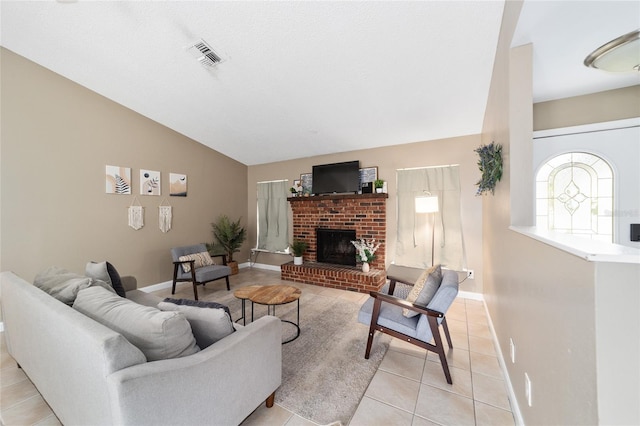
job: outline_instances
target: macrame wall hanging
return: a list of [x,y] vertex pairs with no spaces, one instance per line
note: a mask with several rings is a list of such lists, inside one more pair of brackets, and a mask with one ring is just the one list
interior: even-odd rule
[[135,230],[141,229],[144,225],[144,208],[140,205],[138,200],[138,205],[134,205],[138,198],[135,195],[132,203],[128,209],[128,225]]
[[168,232],[171,228],[172,216],[172,205],[161,205],[167,200],[164,197],[159,208],[159,226],[160,230],[164,233]]

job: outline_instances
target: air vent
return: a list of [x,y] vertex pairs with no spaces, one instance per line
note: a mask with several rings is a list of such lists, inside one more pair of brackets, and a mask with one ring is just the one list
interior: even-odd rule
[[208,67],[213,67],[222,62],[222,58],[217,54],[213,50],[204,40],[200,40],[193,45],[187,48],[202,65]]

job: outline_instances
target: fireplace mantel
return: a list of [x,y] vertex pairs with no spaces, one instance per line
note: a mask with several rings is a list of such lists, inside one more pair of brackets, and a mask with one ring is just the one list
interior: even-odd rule
[[[294,268],[294,264],[284,264],[281,268],[283,279],[330,287],[366,292],[378,289],[384,283],[386,248],[386,204],[388,193],[373,193],[371,194],[335,194],[319,196],[295,197],[288,198],[293,212],[293,240],[304,240],[308,244],[304,256],[305,266]],[[317,264],[316,251],[316,228],[337,229],[355,229],[357,239],[374,240],[381,245],[375,254],[376,258],[371,263],[371,273],[367,274],[362,273],[359,267],[347,267],[340,265]],[[336,273],[337,277],[330,278]]]
[[318,201],[327,200],[362,199],[384,199],[388,198],[388,193],[369,193],[365,194],[332,194],[312,196],[292,197],[288,198],[289,203],[309,202],[313,202]]

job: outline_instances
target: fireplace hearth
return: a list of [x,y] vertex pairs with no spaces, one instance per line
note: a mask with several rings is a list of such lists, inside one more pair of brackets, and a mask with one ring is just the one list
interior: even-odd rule
[[318,262],[354,266],[356,265],[356,252],[355,248],[351,242],[356,239],[356,233],[355,229],[351,230],[345,229],[332,229],[316,228],[316,242],[317,248],[316,257]]
[[[285,280],[366,293],[379,290],[385,282],[386,202],[389,194],[369,193],[365,194],[335,194],[323,196],[297,197],[289,198],[293,217],[293,238],[305,241],[308,245],[303,264],[298,266],[289,261],[281,265],[281,278]],[[375,240],[381,243],[369,272],[364,272],[356,261],[355,248],[350,242],[357,239]],[[339,237],[336,242],[332,242],[333,248],[328,250],[320,247],[321,243],[317,234],[317,229],[323,229],[333,233],[330,238]],[[341,234],[347,230],[349,234]]]

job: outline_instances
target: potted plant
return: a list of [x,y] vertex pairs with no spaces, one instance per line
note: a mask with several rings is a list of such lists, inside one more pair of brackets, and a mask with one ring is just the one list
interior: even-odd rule
[[227,258],[227,265],[231,267],[232,274],[238,274],[238,266],[237,262],[233,260],[233,253],[238,252],[240,249],[246,238],[246,229],[240,225],[240,218],[234,222],[229,219],[227,215],[221,215],[216,222],[212,223],[212,231],[214,238],[220,247],[222,247]]
[[374,186],[376,190],[376,193],[381,193],[383,192],[384,180],[380,179],[376,179],[374,182]]
[[307,248],[307,243],[302,240],[294,240],[290,245],[291,250],[294,256],[294,265],[303,265],[303,255]]

